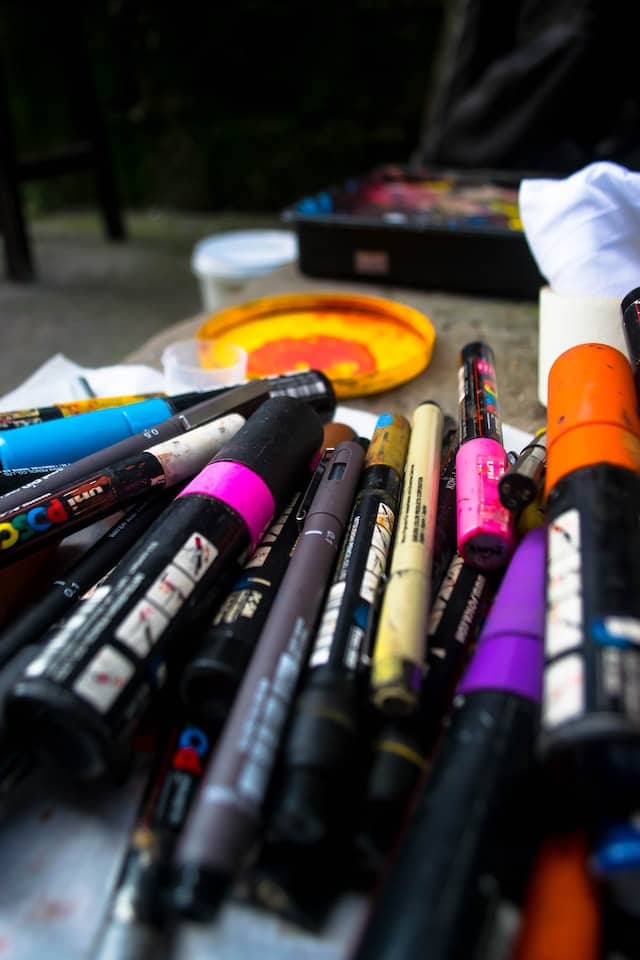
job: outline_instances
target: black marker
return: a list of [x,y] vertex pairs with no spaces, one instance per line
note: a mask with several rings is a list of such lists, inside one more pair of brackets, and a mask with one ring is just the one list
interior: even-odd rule
[[390,960],[427,956],[432,960],[468,960],[479,946],[501,888],[507,889],[521,866],[528,866],[534,836],[534,746],[538,723],[543,661],[545,549],[544,530],[535,530],[521,542],[509,564],[474,655],[458,689],[450,722],[429,774],[418,789],[409,822],[380,889],[369,922],[354,957],[358,960]]
[[637,397],[640,403],[640,287],[632,290],[625,296],[621,303],[623,336],[624,336],[628,357],[632,367],[636,393]]
[[239,572],[290,491],[303,466],[310,462],[322,442],[322,425],[311,406],[292,398],[266,400],[236,435],[178,496],[101,584],[79,624],[72,617],[51,639],[40,656],[31,664],[9,698],[7,715],[11,731],[31,742],[78,778],[89,779],[121,772],[128,756],[132,733],[156,691],[163,687],[176,662],[184,661],[189,652],[189,637],[193,637]]
[[362,748],[367,746],[363,727],[368,710],[367,686],[371,635],[381,581],[385,573],[399,504],[402,479],[411,426],[403,416],[383,413],[378,419],[366,456],[362,475],[332,583],[328,593],[283,750],[279,785],[268,829],[274,840],[302,847],[316,846],[328,837],[336,825],[347,818],[347,808],[362,761]]
[[43,642],[46,631],[60,620],[88,590],[110,570],[149,527],[161,511],[165,509],[175,495],[175,491],[160,491],[133,506],[59,578],[53,581],[45,592],[37,597],[0,632],[0,668],[20,649],[30,644]]
[[185,722],[175,726],[151,773],[140,815],[132,833],[123,869],[107,917],[92,955],[93,960],[145,960],[164,955],[168,935],[166,905],[163,899],[167,885],[167,875],[175,842],[184,824],[195,793],[198,788],[214,743],[207,728]]
[[501,503],[512,512],[519,513],[527,506],[534,501],[543,490],[546,465],[546,430],[542,429],[536,432],[533,440],[524,447],[517,457],[514,463],[510,464],[505,472],[500,478],[498,486]]
[[444,415],[443,438],[441,454],[441,467],[438,491],[431,577],[431,598],[435,597],[450,564],[457,550],[456,495],[456,461],[458,432],[455,420],[448,415]]
[[456,553],[433,601],[428,622],[427,665],[417,715],[393,722],[378,722],[372,741],[370,766],[358,830],[353,843],[357,852],[357,875],[361,882],[370,883],[380,871],[398,833],[412,793],[421,776],[428,768],[448,715],[456,686],[474,646],[483,623],[496,586],[492,578],[469,566]]

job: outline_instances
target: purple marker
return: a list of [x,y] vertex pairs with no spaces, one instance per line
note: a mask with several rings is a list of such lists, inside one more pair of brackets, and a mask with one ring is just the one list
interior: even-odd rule
[[509,895],[508,885],[514,876],[526,877],[526,864],[532,853],[535,831],[523,827],[532,793],[533,750],[539,721],[539,704],[542,692],[545,561],[545,531],[539,528],[526,535],[513,555],[482,631],[476,652],[456,694],[452,717],[430,775],[423,784],[396,859],[388,873],[353,960],[381,960],[422,955],[427,947],[430,960],[459,960],[473,955],[498,893]]
[[315,411],[303,401],[283,397],[266,400],[162,514],[73,616],[62,622],[6,700],[7,722],[13,733],[80,779],[94,779],[108,772],[118,775],[127,759],[133,733],[152,697],[184,662],[212,610],[231,585],[276,513],[291,495],[302,470],[307,468],[322,443],[322,425]]

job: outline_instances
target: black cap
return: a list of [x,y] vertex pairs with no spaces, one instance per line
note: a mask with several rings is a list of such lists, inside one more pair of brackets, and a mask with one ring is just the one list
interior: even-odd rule
[[640,286],[631,290],[623,299],[621,303],[621,308],[623,314],[629,306],[635,302],[640,300]]
[[268,486],[279,509],[291,494],[291,477],[300,475],[303,469],[310,466],[312,460],[320,449],[323,438],[322,422],[314,409],[305,402],[291,397],[282,396],[266,400],[250,417],[236,435],[227,442],[213,458],[211,462],[231,460],[242,464],[260,476]]

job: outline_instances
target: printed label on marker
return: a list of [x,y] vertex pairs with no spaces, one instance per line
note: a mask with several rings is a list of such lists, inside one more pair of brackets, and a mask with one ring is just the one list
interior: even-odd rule
[[251,619],[254,615],[263,597],[259,591],[246,588],[235,591],[227,597],[217,613],[213,621],[213,625],[217,625],[221,623],[229,624],[233,624],[242,617],[246,619]]
[[544,675],[543,709],[542,718],[544,726],[550,729],[583,714],[585,710],[584,695],[584,665],[582,657],[577,654],[569,654],[547,666]]
[[386,504],[380,503],[378,509],[366,563],[366,567],[360,589],[360,597],[372,605],[376,597],[380,581],[386,570],[395,518],[394,512]]
[[145,658],[169,624],[170,620],[168,616],[160,610],[145,597],[139,601],[115,632],[115,638],[128,647],[141,658]]
[[456,554],[450,564],[443,580],[440,588],[433,602],[428,622],[427,635],[430,637],[436,633],[456,583],[459,577],[464,561],[460,554]]
[[[62,624],[42,651],[27,667],[25,673],[29,676],[38,676],[45,672],[56,658],[58,654],[65,646],[70,636],[85,623],[95,607],[110,593],[111,589],[110,585],[98,585],[92,591],[87,593],[76,606],[72,615],[66,620]],[[69,660],[69,671],[72,663]]]
[[345,581],[341,580],[330,587],[321,621],[317,631],[315,643],[309,662],[310,668],[321,666],[328,662],[331,647],[335,633],[339,610],[341,605],[345,590]]
[[217,548],[201,533],[195,532],[188,539],[181,549],[175,556],[173,562],[197,582],[201,579],[219,554]]
[[269,546],[263,543],[263,545],[257,547],[257,548],[249,559],[245,565],[245,568],[258,568],[264,565],[271,553],[272,548]]
[[73,686],[73,690],[77,695],[86,700],[102,713],[107,713],[135,671],[133,664],[115,648],[107,644],[102,647],[77,678]]
[[146,592],[146,598],[153,603],[169,617],[173,617],[182,606],[195,587],[194,581],[176,566],[170,563]]
[[545,636],[545,653],[547,658],[553,658],[583,644],[583,607],[581,561],[580,517],[578,510],[572,509],[562,514],[549,524],[548,533],[547,614]]

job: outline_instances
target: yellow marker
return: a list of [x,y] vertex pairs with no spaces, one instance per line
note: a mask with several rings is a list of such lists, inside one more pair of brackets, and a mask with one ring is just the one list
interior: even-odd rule
[[439,406],[432,402],[425,402],[417,407],[413,414],[411,435],[404,474],[402,496],[388,580],[383,598],[373,654],[371,673],[371,697],[375,706],[386,714],[394,716],[410,713],[416,708],[424,670],[427,624],[430,602],[430,583],[438,490],[443,424],[443,414]]

